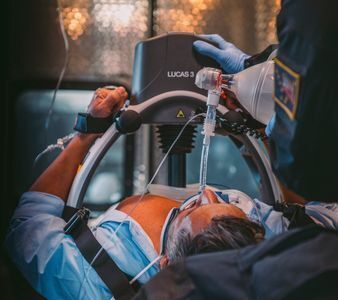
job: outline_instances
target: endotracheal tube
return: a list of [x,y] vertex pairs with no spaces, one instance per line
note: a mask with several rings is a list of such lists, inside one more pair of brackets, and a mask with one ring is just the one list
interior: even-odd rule
[[217,108],[222,89],[222,75],[221,70],[210,68],[204,68],[198,72],[196,76],[195,83],[198,87],[203,89],[208,90],[207,107],[207,111],[206,116],[204,122],[202,134],[204,135],[201,157],[200,168],[200,186],[199,190],[202,194],[206,186],[207,167],[208,157],[210,142],[210,137],[214,135],[216,120]]

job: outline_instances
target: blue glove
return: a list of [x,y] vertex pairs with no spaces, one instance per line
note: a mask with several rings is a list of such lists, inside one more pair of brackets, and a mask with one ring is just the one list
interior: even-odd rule
[[200,35],[200,37],[207,39],[218,44],[218,48],[206,42],[202,41],[195,41],[193,44],[194,47],[200,54],[208,56],[213,59],[217,61],[221,66],[225,72],[231,74],[241,72],[244,68],[244,61],[251,56],[244,53],[233,45],[233,44],[226,41],[220,36],[216,34],[209,35]]

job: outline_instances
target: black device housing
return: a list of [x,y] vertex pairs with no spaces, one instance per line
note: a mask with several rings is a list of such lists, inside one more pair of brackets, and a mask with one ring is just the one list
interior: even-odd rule
[[[149,115],[145,114],[143,118],[143,123],[164,124],[181,124],[186,122],[190,116],[195,114],[199,105],[204,105],[197,101],[193,96],[183,96],[179,91],[188,91],[207,96],[207,91],[198,88],[195,84],[195,74],[204,67],[211,67],[220,69],[218,63],[211,59],[197,53],[193,48],[193,42],[197,40],[202,40],[212,44],[211,42],[196,35],[191,33],[182,33],[172,32],[160,36],[148,39],[137,44],[135,48],[135,54],[133,71],[132,94],[132,104],[140,104],[156,96],[162,96],[169,101],[160,105],[166,105],[166,110],[153,108]],[[177,93],[172,93],[167,97],[164,93],[177,91]]]

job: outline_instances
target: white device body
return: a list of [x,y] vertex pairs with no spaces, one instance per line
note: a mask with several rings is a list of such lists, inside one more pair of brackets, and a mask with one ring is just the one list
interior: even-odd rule
[[274,112],[274,101],[273,97],[274,85],[274,60],[268,60],[266,62],[253,66],[233,75],[230,86],[227,89],[231,90],[236,96],[241,105],[249,112],[254,119],[266,125],[270,120]]

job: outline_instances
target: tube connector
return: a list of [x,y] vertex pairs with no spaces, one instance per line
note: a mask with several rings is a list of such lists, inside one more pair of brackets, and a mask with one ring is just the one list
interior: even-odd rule
[[222,92],[220,92],[216,90],[209,90],[208,93],[207,103],[208,107],[210,105],[217,107],[218,106],[221,93]]
[[221,70],[213,68],[203,68],[196,74],[195,83],[199,88],[210,91],[217,91],[221,94],[222,86],[222,74]]

